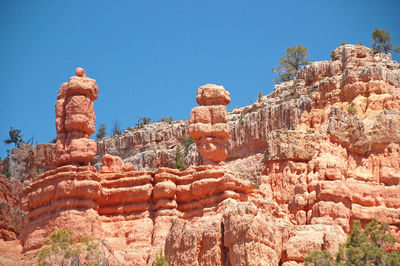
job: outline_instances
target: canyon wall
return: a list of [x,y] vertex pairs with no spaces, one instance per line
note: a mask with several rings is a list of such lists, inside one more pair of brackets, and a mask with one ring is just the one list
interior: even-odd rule
[[[189,122],[157,123],[126,131],[122,136],[108,137],[97,142],[97,155],[90,160],[93,166],[71,165],[55,167],[55,145],[32,146],[22,145],[20,149],[14,149],[7,164],[15,166],[11,172],[23,174],[25,181],[23,207],[27,214],[26,221],[14,243],[20,253],[6,258],[21,263],[33,262],[44,237],[54,229],[63,228],[74,230],[79,236],[87,234],[107,242],[108,255],[113,262],[134,265],[153,265],[155,254],[162,250],[171,265],[301,265],[307,253],[314,249],[325,249],[334,253],[350,232],[354,220],[360,220],[363,226],[375,217],[389,224],[389,230],[397,240],[392,250],[400,249],[400,64],[391,60],[390,54],[375,54],[367,47],[355,45],[343,45],[334,50],[332,61],[314,62],[302,68],[294,80],[276,85],[273,92],[252,105],[232,110],[227,116],[229,131],[225,146],[226,158],[223,163],[216,159],[205,166],[196,146],[213,142],[200,140],[188,147],[186,162],[191,166],[183,172],[174,169],[175,147],[181,144],[189,133],[188,126],[199,123],[204,132],[211,132],[212,119],[207,119],[210,108],[202,112],[197,112]],[[5,256],[4,246],[10,240],[0,243],[0,253]],[[119,156],[124,160],[109,157],[106,153]]]

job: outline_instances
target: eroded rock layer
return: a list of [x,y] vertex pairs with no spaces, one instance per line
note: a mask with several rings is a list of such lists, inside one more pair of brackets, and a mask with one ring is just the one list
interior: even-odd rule
[[[229,137],[226,144],[227,157],[223,166],[193,166],[182,172],[171,168],[175,159],[174,146],[182,142],[187,133],[188,122],[160,123],[129,131],[120,137],[108,138],[98,142],[99,152],[94,162],[104,161],[97,170],[91,166],[62,166],[43,173],[25,189],[24,204],[28,221],[19,236],[23,249],[19,262],[33,262],[44,237],[54,229],[65,228],[73,230],[79,234],[106,240],[110,258],[117,263],[133,265],[152,265],[156,253],[162,249],[171,265],[301,265],[307,253],[314,249],[326,249],[334,253],[350,232],[354,220],[360,220],[363,226],[373,218],[389,223],[389,230],[397,240],[392,250],[400,250],[400,64],[391,60],[390,55],[378,54],[363,46],[343,45],[333,52],[333,60],[311,63],[300,70],[295,80],[277,85],[272,93],[251,106],[235,109],[228,113]],[[188,147],[186,162],[196,164],[201,162],[195,144]],[[212,116],[204,116],[210,118],[207,123],[194,117],[192,122],[208,125]],[[0,243],[0,253],[5,251],[9,241]],[[109,151],[123,159],[103,155]],[[135,172],[127,162],[132,162]],[[52,154],[46,151],[39,154]]]
[[221,211],[221,207],[231,200],[238,201],[247,201],[252,188],[252,184],[216,166],[201,166],[181,172],[175,169],[161,168],[156,171],[138,171],[98,173],[94,167],[66,165],[44,173],[33,183],[23,191],[27,195],[23,199],[24,209],[28,214],[28,221],[21,234],[25,259],[30,260],[32,255],[41,247],[44,237],[53,230],[59,228],[66,228],[82,235],[88,234],[97,239],[105,239],[109,246],[113,258],[116,262],[139,265],[151,264],[155,254],[160,250],[165,250],[165,240],[170,231],[170,227],[174,220],[196,220],[204,216],[212,216]]

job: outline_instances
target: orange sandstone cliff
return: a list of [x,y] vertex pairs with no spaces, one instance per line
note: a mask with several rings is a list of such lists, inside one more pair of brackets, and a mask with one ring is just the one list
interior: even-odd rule
[[[297,265],[303,262],[308,251],[315,249],[326,249],[334,253],[350,231],[354,220],[360,220],[364,225],[374,217],[389,224],[390,230],[397,240],[394,249],[400,250],[400,64],[391,60],[390,54],[375,54],[364,46],[344,45],[336,49],[332,60],[311,63],[300,70],[294,80],[277,85],[272,93],[253,105],[226,112],[225,106],[230,100],[230,95],[223,87],[209,84],[198,88],[197,101],[200,106],[193,108],[189,122],[158,123],[125,132],[123,136],[103,139],[95,144],[87,138],[94,132],[94,115],[93,102],[97,97],[97,86],[94,80],[87,78],[83,69],[78,69],[76,75],[61,87],[56,105],[57,145],[27,146],[14,150],[5,165],[15,177],[20,172],[25,182],[22,204],[27,216],[17,226],[11,227],[7,221],[2,223],[3,240],[0,240],[0,263],[9,265],[34,263],[36,254],[45,236],[55,229],[64,228],[75,231],[78,236],[87,235],[106,241],[108,254],[114,264],[139,265],[153,265],[156,254],[162,249],[170,265]],[[174,163],[174,148],[188,133],[196,142],[189,147],[185,160],[191,167],[181,172],[172,168]],[[5,201],[10,206],[21,207],[11,203],[12,199],[6,197]]]

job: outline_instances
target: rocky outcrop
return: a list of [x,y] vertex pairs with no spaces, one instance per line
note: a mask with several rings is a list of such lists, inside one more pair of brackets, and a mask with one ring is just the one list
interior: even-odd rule
[[[325,249],[335,253],[350,231],[354,220],[360,220],[363,226],[375,217],[389,224],[389,230],[397,240],[391,250],[400,250],[400,137],[400,64],[391,60],[390,55],[376,54],[364,46],[346,45],[336,48],[332,61],[314,62],[301,69],[294,80],[277,85],[272,93],[253,105],[232,110],[226,117],[216,104],[226,99],[220,88],[208,85],[217,100],[195,108],[189,122],[158,123],[131,130],[120,136],[98,141],[98,155],[91,160],[98,168],[76,164],[58,167],[42,174],[25,188],[24,208],[28,213],[28,222],[23,228],[19,238],[23,245],[23,262],[32,263],[43,238],[55,228],[65,228],[100,239],[105,239],[113,262],[134,265],[153,265],[156,252],[163,251],[171,265],[301,265],[307,253],[313,249]],[[172,169],[175,157],[174,148],[183,142],[189,132],[201,133],[193,136],[200,146],[205,133],[217,131],[212,128],[214,115],[229,124],[229,130],[220,131],[229,135],[225,146],[216,148],[219,152],[226,149],[226,159],[223,164],[216,165],[224,156],[216,160],[207,153],[216,147],[206,145],[199,149],[212,164],[203,166],[195,145],[188,146],[186,160],[191,165],[185,172]],[[205,89],[200,92],[200,99],[209,92]],[[201,130],[187,129],[199,125]],[[132,162],[135,172],[128,163]]]
[[98,96],[98,88],[95,80],[86,77],[86,72],[81,68],[76,68],[76,76],[71,77],[68,83],[63,83],[57,95],[57,101],[55,105],[56,113],[56,129],[57,133],[56,152],[56,165],[64,165],[70,163],[85,163],[97,154],[97,146],[94,140],[89,139],[89,136],[95,132],[95,124],[94,101]]
[[126,172],[133,171],[133,167],[132,164],[128,163],[124,163],[120,157],[114,156],[107,154],[105,154],[102,159],[102,166],[100,170],[101,173],[111,173]]
[[221,86],[212,85],[208,84],[203,86],[198,89],[196,100],[200,106],[192,109],[188,131],[188,134],[193,138],[198,150],[202,156],[205,164],[219,163],[225,160],[227,156],[227,152],[225,148],[225,142],[229,137],[229,133],[227,117],[227,113],[225,105],[229,104],[230,100],[229,93]]
[[20,235],[21,230],[25,223],[25,214],[20,208],[21,206],[20,201],[22,193],[22,184],[15,180],[11,179],[7,179],[4,175],[0,174],[0,235],[0,239],[7,241],[15,240]]
[[[99,239],[105,239],[118,262],[139,265],[151,263],[151,257],[161,249],[165,249],[164,244],[173,219],[185,221],[213,215],[219,212],[228,200],[247,201],[252,188],[251,183],[221,169],[213,166],[201,166],[181,172],[177,170],[166,168],[161,168],[154,172],[142,172],[138,171],[97,173],[96,168],[89,166],[79,166],[67,165],[47,172],[39,177],[37,181],[23,190],[26,195],[23,200],[24,210],[28,212],[28,221],[21,235],[24,251],[27,257],[41,247],[44,236],[57,228],[67,228],[83,235],[90,233],[91,237]],[[131,231],[136,226],[140,236]],[[140,250],[136,249],[139,244]]]

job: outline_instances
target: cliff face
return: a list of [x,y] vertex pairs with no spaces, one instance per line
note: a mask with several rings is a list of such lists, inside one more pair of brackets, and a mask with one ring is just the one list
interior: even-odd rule
[[[134,171],[106,165],[115,172],[99,172],[92,166],[62,166],[54,169],[55,149],[51,144],[39,146],[22,145],[20,149],[14,149],[8,161],[11,172],[37,181],[26,183],[24,203],[28,221],[19,237],[23,248],[22,262],[32,262],[42,240],[51,230],[65,226],[81,234],[88,231],[92,236],[108,241],[110,255],[116,262],[141,265],[153,263],[155,253],[162,249],[171,265],[255,265],[266,262],[271,265],[297,265],[303,262],[307,252],[313,249],[326,249],[334,253],[350,231],[354,220],[360,220],[364,225],[374,217],[386,222],[397,241],[393,249],[400,249],[400,64],[391,60],[390,55],[378,54],[363,46],[346,45],[336,48],[334,60],[311,63],[300,70],[295,80],[276,85],[272,93],[253,105],[235,109],[228,113],[229,137],[226,143],[227,158],[224,163],[214,166],[200,166],[203,162],[194,143],[189,147],[185,161],[193,166],[183,173],[173,169],[175,161],[175,147],[183,142],[188,133],[189,122],[158,123],[127,131],[122,136],[108,137],[97,142],[97,155],[90,161],[99,170],[104,153],[116,155],[133,165]],[[203,124],[204,116],[190,122]]]

